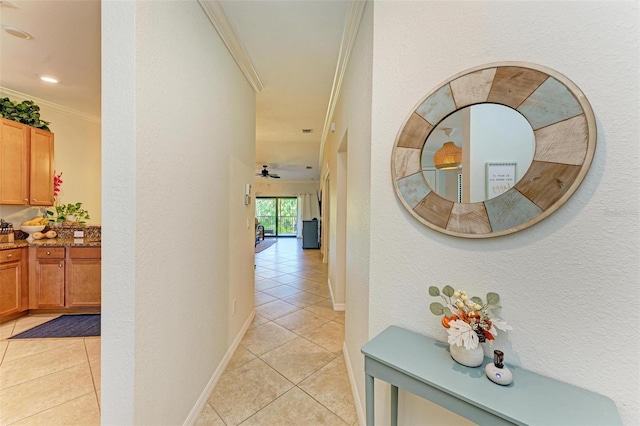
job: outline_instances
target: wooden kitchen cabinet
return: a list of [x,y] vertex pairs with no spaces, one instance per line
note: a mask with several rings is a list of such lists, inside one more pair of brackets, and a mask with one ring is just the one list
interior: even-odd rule
[[65,247],[36,248],[35,277],[35,286],[37,294],[37,308],[60,308],[65,306]]
[[66,266],[66,307],[92,306],[101,306],[101,249],[94,247],[76,247],[67,249]]
[[0,320],[13,314],[17,314],[27,309],[28,297],[27,266],[27,260],[22,248],[14,249],[0,251]]
[[54,149],[54,135],[50,132],[35,128],[30,128],[30,169],[29,173],[30,179],[30,193],[29,204],[39,206],[51,206],[54,204],[53,193],[53,183],[54,171],[53,167]]
[[53,183],[54,133],[35,128],[10,120],[0,118],[0,204],[11,205],[25,205],[48,206],[53,205]]
[[101,247],[30,247],[30,287],[32,294],[30,301],[31,310],[45,309],[57,312],[63,312],[67,311],[80,312],[84,310],[97,311],[101,305]]

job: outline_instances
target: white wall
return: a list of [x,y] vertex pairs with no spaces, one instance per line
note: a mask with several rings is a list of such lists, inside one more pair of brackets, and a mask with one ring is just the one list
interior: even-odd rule
[[[54,168],[57,174],[61,172],[63,181],[58,199],[62,204],[82,202],[83,206],[90,214],[91,219],[86,222],[90,225],[101,225],[101,133],[100,118],[91,116],[20,93],[0,88],[0,96],[5,96],[14,101],[33,100],[40,106],[41,118],[51,123],[49,127],[54,134]],[[39,213],[39,208],[24,206],[0,206],[0,217],[12,222],[17,226],[23,221]]]
[[[639,231],[638,104],[639,24],[637,2],[500,2],[397,1],[374,3],[373,96],[371,162],[371,222],[363,234],[372,233],[368,299],[371,338],[392,323],[444,341],[447,335],[427,306],[434,300],[426,293],[429,286],[453,285],[482,296],[491,290],[501,294],[502,315],[515,329],[506,337],[499,337],[493,347],[505,350],[506,361],[605,395],[614,399],[625,424],[640,424],[639,391],[639,310],[632,306],[639,294]],[[593,164],[582,185],[560,210],[529,229],[500,238],[477,240],[455,238],[432,231],[414,220],[395,197],[389,167],[392,149],[399,127],[425,94],[456,73],[480,64],[515,59],[542,64],[566,75],[582,89],[595,111],[598,129],[598,143]],[[403,406],[400,414],[405,424],[418,424],[424,402],[419,399]],[[386,422],[386,413],[381,409],[377,420]],[[347,320],[354,314],[347,306]],[[350,356],[356,357],[358,347],[354,347]]]
[[[255,95],[197,2],[103,2],[103,180],[104,184],[103,269],[102,424],[182,424],[187,419],[230,346],[253,310],[253,237],[253,209],[243,204],[244,185],[253,181],[255,149]],[[235,317],[230,310],[233,298],[238,300]]]
[[488,104],[484,104],[471,107],[470,122],[470,176],[471,180],[470,191],[470,202],[481,202],[496,195],[486,196],[486,163],[516,163],[516,171],[515,182],[519,181],[526,172],[530,165],[535,151],[535,141],[532,127],[524,117],[517,111],[502,105]]
[[272,179],[267,179],[259,177],[256,177],[254,181],[254,192],[255,196],[294,196],[298,194],[308,193],[317,198],[317,191],[319,191],[319,181],[292,181]]
[[[371,130],[372,44],[373,3],[367,3],[360,24],[332,121],[336,121],[336,132],[328,134],[323,157],[323,174],[329,166],[332,174],[340,175],[340,169],[347,175],[346,238],[346,257],[334,260],[345,263],[341,267],[345,269],[346,282],[345,297],[345,350],[356,382],[360,403],[364,404],[364,362],[360,354],[360,347],[369,340],[369,292],[371,235],[377,236],[377,231],[371,233],[370,221],[372,189],[371,184],[372,166],[370,162],[371,154]],[[338,151],[341,147],[348,133],[348,153],[346,157],[346,167],[338,164]],[[339,195],[337,180],[331,177],[331,199],[333,200]],[[338,227],[335,217],[332,217],[329,239],[335,240]],[[381,170],[389,169],[388,162]],[[340,153],[342,162],[346,153]],[[338,209],[332,209],[335,215]]]

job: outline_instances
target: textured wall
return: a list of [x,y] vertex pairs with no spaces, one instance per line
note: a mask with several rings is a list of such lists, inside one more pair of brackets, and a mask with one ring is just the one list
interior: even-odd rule
[[[502,315],[515,329],[493,345],[505,351],[507,361],[613,398],[626,424],[640,424],[638,375],[638,310],[633,306],[638,296],[639,281],[638,128],[638,2],[444,2],[426,1],[422,2],[376,2],[374,9],[373,95],[371,158],[371,188],[371,241],[370,304],[371,336],[393,323],[445,341],[446,334],[428,308],[433,299],[427,295],[428,285],[461,287],[480,295],[496,290],[502,297]],[[426,93],[454,74],[480,64],[508,60],[536,62],[565,74],[583,90],[595,111],[598,128],[598,143],[593,165],[580,188],[562,208],[537,225],[515,234],[488,240],[469,240],[450,237],[427,229],[410,216],[396,198],[388,170],[394,140],[404,120]],[[402,415],[409,425],[421,408],[422,401],[404,405]]]
[[[338,151],[342,146],[343,141],[347,141],[346,163],[347,174],[346,191],[347,205],[344,220],[346,220],[346,254],[345,258],[337,258],[336,262],[344,262],[346,281],[345,295],[346,303],[345,342],[361,403],[364,403],[364,363],[360,353],[360,348],[369,338],[369,288],[370,266],[370,233],[371,165],[369,160],[371,155],[371,111],[372,43],[373,3],[368,3],[365,8],[344,78],[342,90],[340,94],[332,121],[336,121],[336,131],[328,136],[323,159],[323,174],[328,164],[332,171],[332,194],[337,194],[337,179],[344,168],[338,166]],[[330,218],[335,223],[337,218]],[[341,153],[343,161],[345,153]]]
[[[243,204],[244,184],[253,181],[255,148],[255,95],[197,2],[104,2],[105,53],[104,138],[104,248],[103,274],[105,331],[103,341],[103,372],[104,382],[102,419],[105,424],[183,424],[253,308],[253,210]],[[231,312],[232,299],[239,300],[235,316]]]
[[254,187],[252,191],[252,195],[259,196],[294,196],[303,193],[308,193],[315,197],[317,192],[319,189],[319,181],[292,181],[267,179],[256,177],[254,182]]

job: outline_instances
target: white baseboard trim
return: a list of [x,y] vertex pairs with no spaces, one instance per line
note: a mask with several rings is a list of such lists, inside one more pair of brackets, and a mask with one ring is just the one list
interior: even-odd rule
[[333,309],[335,311],[345,311],[346,307],[346,303],[336,303],[334,297],[331,284],[330,279],[328,279],[328,286]]
[[347,347],[345,341],[343,344],[343,354],[351,388],[358,421],[359,426],[365,426],[366,422],[366,418],[365,413],[361,404],[357,386],[356,385],[355,376],[354,376]]
[[183,424],[185,426],[194,425],[204,408],[216,385],[227,366],[254,318],[256,313],[254,309],[251,313],[220,363],[218,367],[215,371]]

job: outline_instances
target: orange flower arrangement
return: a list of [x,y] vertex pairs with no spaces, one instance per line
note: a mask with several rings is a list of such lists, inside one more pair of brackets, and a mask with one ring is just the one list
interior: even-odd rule
[[506,322],[492,315],[491,309],[501,308],[498,304],[500,298],[498,294],[490,292],[486,294],[486,303],[476,296],[469,298],[464,290],[455,290],[450,286],[445,286],[441,291],[436,287],[432,285],[429,289],[430,296],[441,297],[446,303],[435,302],[431,303],[430,310],[435,315],[443,315],[441,322],[448,333],[448,343],[463,346],[467,349],[476,349],[480,343],[494,340],[498,330],[506,331],[513,329]]

